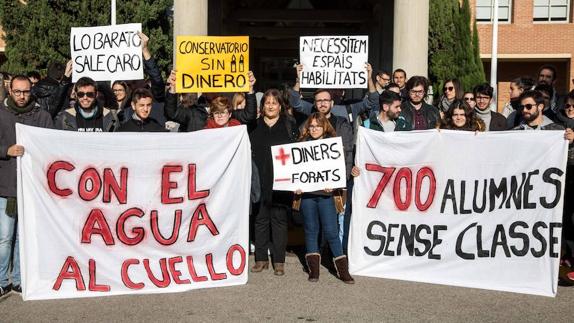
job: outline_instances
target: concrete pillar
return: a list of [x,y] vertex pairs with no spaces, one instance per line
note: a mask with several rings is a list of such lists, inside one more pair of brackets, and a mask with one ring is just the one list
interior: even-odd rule
[[[208,0],[174,0],[174,44],[178,35],[208,35]],[[175,44],[174,47],[173,57],[176,58],[175,49]]]
[[394,23],[393,46],[393,69],[400,68],[404,69],[407,73],[407,77],[418,75],[428,77],[428,41],[429,7],[429,0],[394,0]]

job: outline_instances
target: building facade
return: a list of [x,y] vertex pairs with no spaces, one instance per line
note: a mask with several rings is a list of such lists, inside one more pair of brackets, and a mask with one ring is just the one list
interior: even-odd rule
[[[574,43],[573,0],[499,0],[498,51],[498,108],[501,109],[505,103],[509,101],[509,86],[512,79],[522,76],[530,76],[535,78],[539,67],[544,64],[553,64],[557,69],[557,75],[556,88],[560,95],[574,89],[574,68],[572,61],[574,54]],[[490,68],[492,45],[492,30],[493,0],[470,0],[473,11],[473,16],[476,20],[479,37],[481,56],[488,81],[490,78]]]

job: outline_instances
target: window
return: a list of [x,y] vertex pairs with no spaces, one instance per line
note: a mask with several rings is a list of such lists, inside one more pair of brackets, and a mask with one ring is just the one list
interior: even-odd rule
[[561,22],[568,22],[569,18],[570,4],[570,0],[534,0],[534,4],[533,17],[534,21]]
[[[494,13],[493,11],[494,7],[494,0],[476,0],[476,22],[492,22],[493,17]],[[511,18],[512,0],[498,0],[498,22],[510,22]]]

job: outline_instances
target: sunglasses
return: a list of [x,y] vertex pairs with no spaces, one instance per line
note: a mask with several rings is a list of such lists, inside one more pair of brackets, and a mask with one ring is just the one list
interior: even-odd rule
[[522,109],[528,110],[532,109],[532,108],[537,106],[537,104],[526,104],[524,105],[519,105],[519,108]]
[[76,93],[76,94],[78,98],[84,98],[82,97],[87,96],[89,98],[95,98],[95,92],[80,92],[82,91]]
[[574,105],[569,104],[565,104],[564,107],[564,109],[574,108]]
[[476,100],[472,97],[465,97],[464,100],[467,101],[473,101]]
[[454,89],[455,88],[451,86],[449,87],[445,87],[443,88],[443,92],[448,91],[446,90],[450,91],[453,91]]

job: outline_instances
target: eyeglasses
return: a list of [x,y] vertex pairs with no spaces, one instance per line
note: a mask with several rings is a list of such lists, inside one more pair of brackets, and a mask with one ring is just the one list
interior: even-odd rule
[[465,97],[464,100],[467,101],[474,101],[476,100],[472,97]]
[[323,103],[327,103],[331,101],[331,99],[317,99],[319,100],[315,100],[315,103],[318,105]]
[[454,87],[450,86],[451,87],[445,87],[443,88],[443,92],[449,91],[449,92],[454,90]]
[[570,104],[565,104],[564,107],[564,109],[574,108],[574,105]]
[[478,96],[474,98],[478,101],[482,101],[489,100],[492,98],[485,96]]
[[76,94],[78,98],[84,98],[82,97],[87,96],[89,98],[95,98],[95,92],[80,92],[82,91],[76,93]]
[[228,111],[217,111],[212,113],[214,114],[212,115],[217,116],[224,116],[228,114]]
[[31,92],[30,90],[12,90],[12,93],[16,96],[29,96]]
[[410,90],[409,92],[414,95],[416,95],[420,96],[424,95],[425,91],[423,90]]
[[324,126],[316,125],[310,125],[307,127],[311,130],[316,129],[322,129],[323,127]]
[[523,105],[519,105],[519,108],[522,109],[529,110],[533,108],[533,107],[537,107],[537,104],[525,104]]

